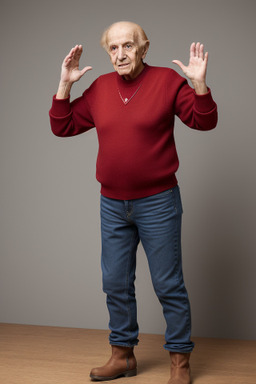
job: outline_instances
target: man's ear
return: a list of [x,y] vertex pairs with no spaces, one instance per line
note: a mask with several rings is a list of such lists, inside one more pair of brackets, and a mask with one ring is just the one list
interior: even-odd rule
[[144,45],[142,49],[142,59],[143,59],[145,58],[149,48],[150,44],[149,40],[147,40]]

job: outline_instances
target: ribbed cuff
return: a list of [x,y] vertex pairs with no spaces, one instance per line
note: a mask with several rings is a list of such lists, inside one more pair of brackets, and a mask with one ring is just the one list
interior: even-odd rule
[[51,114],[56,117],[63,117],[69,115],[71,111],[70,104],[70,97],[63,99],[57,99],[55,94],[53,97],[52,107],[51,110]]
[[211,91],[208,87],[208,92],[205,94],[199,95],[195,93],[195,103],[194,105],[196,110],[201,113],[205,113],[209,112],[214,109],[216,105],[212,97]]

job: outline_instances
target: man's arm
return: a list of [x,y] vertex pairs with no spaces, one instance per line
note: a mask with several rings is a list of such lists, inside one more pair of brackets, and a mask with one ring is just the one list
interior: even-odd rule
[[88,66],[83,68],[82,70],[79,70],[79,62],[82,52],[82,45],[77,45],[71,49],[69,53],[63,61],[61,71],[61,76],[57,93],[53,98],[52,106],[49,112],[52,131],[56,136],[65,137],[77,135],[85,132],[95,126],[88,105],[84,100],[84,96],[79,97],[71,103],[69,97],[72,85],[82,77],[86,72],[92,68]]
[[73,47],[63,61],[61,69],[61,76],[58,89],[56,96],[57,99],[64,99],[69,97],[70,91],[72,87],[73,83],[79,81],[82,76],[88,71],[93,68],[89,66],[85,67],[81,70],[79,70],[79,61],[83,51],[82,45],[77,45]]
[[177,60],[171,61],[176,64],[181,68],[184,73],[191,81],[195,91],[198,94],[207,94],[208,90],[206,83],[206,75],[208,59],[208,52],[204,53],[204,46],[198,42],[197,44],[192,43],[190,47],[190,58],[188,66],[185,66],[181,61]]

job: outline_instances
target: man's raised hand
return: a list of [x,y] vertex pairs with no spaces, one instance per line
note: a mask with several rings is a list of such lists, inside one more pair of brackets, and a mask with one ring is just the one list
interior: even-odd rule
[[204,45],[199,43],[192,43],[190,47],[190,57],[188,66],[185,66],[181,61],[177,60],[171,61],[176,64],[181,68],[184,73],[191,81],[197,94],[207,93],[206,79],[206,75],[208,59],[208,52],[204,53]]
[[60,82],[56,98],[62,99],[68,97],[73,83],[78,81],[86,72],[92,69],[92,66],[87,66],[80,70],[79,67],[79,63],[83,50],[82,45],[77,45],[73,47],[63,61],[61,69],[61,75]]

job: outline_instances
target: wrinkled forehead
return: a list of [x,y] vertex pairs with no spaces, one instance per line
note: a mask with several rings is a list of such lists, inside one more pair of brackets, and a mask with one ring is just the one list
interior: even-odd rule
[[108,46],[115,44],[122,44],[126,42],[129,42],[138,43],[138,32],[136,26],[126,23],[122,23],[112,26],[108,32],[107,36],[107,40]]

